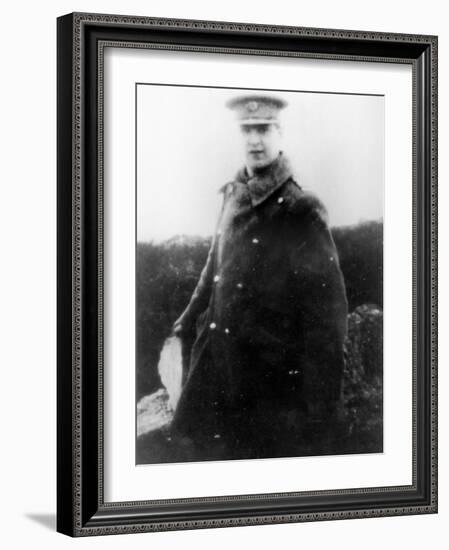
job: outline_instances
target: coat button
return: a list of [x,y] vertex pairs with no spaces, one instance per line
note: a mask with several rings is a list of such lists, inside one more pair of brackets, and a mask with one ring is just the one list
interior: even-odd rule
[[213,323],[210,323],[209,328],[213,330],[216,329],[216,325],[217,326],[215,322],[211,322]]
[[259,242],[260,241],[256,238],[253,238],[252,241],[253,244],[258,244]]
[[278,203],[280,204],[284,202],[284,198],[283,197],[279,197],[277,200]]
[[218,282],[220,280],[220,276],[219,275],[215,275],[213,280],[215,281],[213,282]]

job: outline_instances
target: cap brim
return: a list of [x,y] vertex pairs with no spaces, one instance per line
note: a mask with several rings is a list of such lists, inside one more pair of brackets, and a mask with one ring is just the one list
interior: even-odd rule
[[251,101],[254,101],[271,104],[279,109],[283,109],[288,105],[287,101],[282,98],[276,96],[272,96],[264,94],[250,94],[248,95],[244,95],[232,98],[225,103],[226,106],[231,109],[234,109],[241,105]]

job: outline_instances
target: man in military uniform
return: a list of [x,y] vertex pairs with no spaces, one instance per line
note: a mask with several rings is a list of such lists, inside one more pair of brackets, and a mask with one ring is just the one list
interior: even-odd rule
[[343,342],[346,334],[347,300],[336,248],[327,224],[325,208],[315,196],[302,190],[294,178],[288,161],[281,149],[280,111],[286,107],[284,99],[266,95],[249,95],[231,100],[227,106],[237,115],[245,150],[245,166],[237,172],[235,179],[222,187],[223,206],[207,260],[187,308],[174,325],[174,333],[182,336],[194,328],[195,337],[184,387],[172,424],[172,433],[204,450],[218,441],[226,445],[227,457],[238,458],[285,456],[332,452],[328,444],[329,429],[337,415],[343,370]]

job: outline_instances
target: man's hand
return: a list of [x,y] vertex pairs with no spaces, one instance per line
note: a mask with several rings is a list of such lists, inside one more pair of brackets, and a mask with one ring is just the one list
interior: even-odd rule
[[173,335],[180,337],[183,333],[184,332],[184,328],[182,322],[182,318],[178,318],[173,325],[172,330]]
[[186,334],[192,329],[193,323],[191,316],[186,309],[174,323],[172,329],[172,335],[181,337]]

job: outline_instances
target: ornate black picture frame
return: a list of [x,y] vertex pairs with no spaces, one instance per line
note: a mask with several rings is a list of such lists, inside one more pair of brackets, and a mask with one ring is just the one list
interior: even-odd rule
[[[57,530],[71,536],[80,536],[219,527],[412,514],[437,512],[437,36],[428,36],[201,21],[75,13],[58,18],[58,169],[58,355],[58,459]],[[105,502],[103,471],[104,448],[103,369],[103,281],[105,276],[103,262],[103,222],[104,200],[103,177],[103,59],[105,45],[187,51],[219,52],[228,55],[243,53],[258,56],[294,56],[307,58],[407,64],[412,67],[413,171],[411,185],[413,189],[413,272],[413,388],[410,398],[413,402],[413,469],[411,485],[314,491],[216,496],[155,500],[151,493],[143,501]]]

